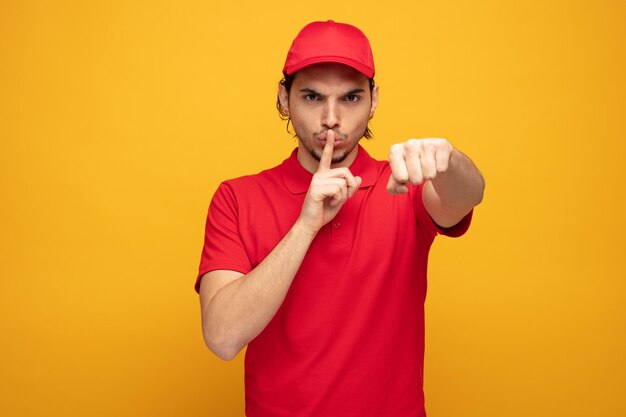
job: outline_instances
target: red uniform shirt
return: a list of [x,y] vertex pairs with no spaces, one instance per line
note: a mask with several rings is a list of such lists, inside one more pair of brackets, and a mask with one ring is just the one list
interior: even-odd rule
[[[350,169],[353,174],[361,176],[363,181],[355,195],[345,203],[335,218],[318,232],[305,257],[279,310],[263,331],[248,345],[245,360],[246,415],[250,417],[337,416],[425,417],[423,392],[424,310],[428,250],[437,232],[458,237],[469,227],[471,213],[451,229],[439,229],[426,212],[421,197],[422,187],[411,187],[408,194],[391,196],[386,190],[390,169],[387,162],[373,160],[359,144],[358,154]],[[221,184],[213,197],[207,219],[205,241],[196,288],[202,275],[212,270],[234,270],[246,274],[258,265],[286,234],[298,217],[312,177],[298,162],[295,149],[291,156],[280,165],[257,174],[227,181]]]

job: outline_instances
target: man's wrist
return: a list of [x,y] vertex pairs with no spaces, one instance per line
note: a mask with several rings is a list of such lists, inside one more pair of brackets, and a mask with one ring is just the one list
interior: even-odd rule
[[291,231],[295,237],[301,239],[305,239],[311,241],[314,239],[318,231],[304,224],[304,222],[299,218],[294,224],[291,229]]

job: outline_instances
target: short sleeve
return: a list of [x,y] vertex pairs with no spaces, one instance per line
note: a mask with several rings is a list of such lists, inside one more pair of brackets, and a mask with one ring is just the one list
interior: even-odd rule
[[210,204],[206,221],[204,243],[200,262],[199,271],[195,284],[195,290],[199,293],[200,281],[203,275],[213,270],[232,270],[247,274],[252,268],[248,256],[242,241],[240,232],[237,200],[232,187],[227,183],[222,183],[215,193]]
[[414,189],[413,202],[418,223],[423,226],[427,233],[433,237],[439,234],[451,237],[460,237],[467,231],[471,223],[473,213],[473,209],[456,224],[448,228],[444,228],[437,225],[429,215],[424,205],[422,197],[423,188],[425,183],[423,183]]

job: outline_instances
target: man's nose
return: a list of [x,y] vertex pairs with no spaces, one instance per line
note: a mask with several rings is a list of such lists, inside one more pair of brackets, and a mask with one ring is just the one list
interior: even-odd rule
[[327,100],[326,105],[325,103],[323,118],[322,123],[324,127],[331,129],[339,126],[339,116],[338,112],[337,103],[332,100]]

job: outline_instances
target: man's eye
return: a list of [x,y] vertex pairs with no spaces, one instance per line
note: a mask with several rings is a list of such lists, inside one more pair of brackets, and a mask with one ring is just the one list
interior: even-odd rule
[[355,102],[359,100],[361,98],[357,95],[347,95],[345,99],[349,102]]
[[310,101],[314,101],[318,99],[319,97],[319,95],[312,93],[308,94],[307,93],[304,97],[305,100]]

